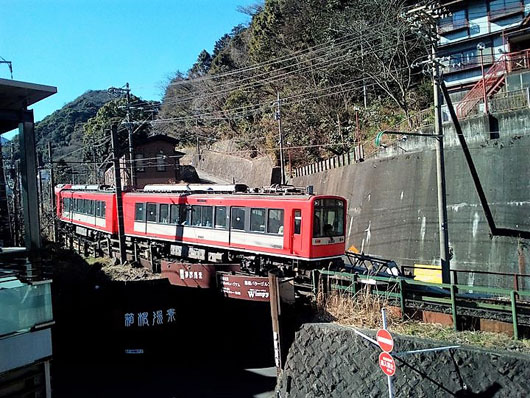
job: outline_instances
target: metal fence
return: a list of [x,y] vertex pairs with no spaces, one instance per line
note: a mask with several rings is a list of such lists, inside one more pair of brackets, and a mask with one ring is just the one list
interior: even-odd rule
[[382,296],[392,304],[399,306],[403,317],[409,312],[426,308],[430,311],[452,314],[454,330],[460,329],[460,319],[463,315],[486,319],[500,320],[506,322],[512,322],[514,338],[518,339],[521,326],[530,326],[530,291],[504,289],[500,288],[480,286],[471,286],[454,283],[435,283],[425,282],[403,277],[387,277],[321,270],[315,270],[312,277],[314,294],[321,290],[325,295],[332,291],[340,291],[350,293],[352,300],[356,298],[356,293],[362,290],[376,296]]
[[354,148],[354,151],[346,153],[330,158],[301,167],[293,169],[293,173],[294,177],[297,177],[314,174],[319,172],[345,166],[353,163],[357,163],[364,160],[365,156],[364,149],[364,145],[360,144]]

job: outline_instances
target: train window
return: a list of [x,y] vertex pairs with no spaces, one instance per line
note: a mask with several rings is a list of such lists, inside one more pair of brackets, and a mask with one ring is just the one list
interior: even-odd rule
[[101,204],[101,217],[104,218],[105,218],[106,214],[106,202],[102,201]]
[[213,223],[213,206],[192,206],[191,224],[194,226],[212,227]]
[[86,199],[84,199],[83,202],[84,202],[83,207],[83,213],[85,214],[89,214],[90,212],[90,200]]
[[191,219],[191,225],[194,226],[200,226],[201,224],[201,206],[192,206]]
[[79,209],[78,203],[78,199],[73,199],[74,203],[74,212],[78,212],[78,207]]
[[146,220],[149,222],[157,222],[157,204],[155,203],[147,203],[146,208]]
[[226,227],[226,221],[227,215],[225,206],[216,206],[215,215],[215,228],[220,228],[225,229]]
[[212,227],[213,225],[213,207],[211,206],[202,206],[201,225],[205,227]]
[[342,200],[332,199],[326,199],[321,201],[315,201],[314,217],[313,224],[313,237],[327,237],[340,236],[344,235],[344,203]]
[[101,217],[101,201],[95,201],[95,216],[97,217]]
[[265,232],[266,209],[255,208],[251,208],[250,219],[250,231],[257,232]]
[[63,214],[67,213],[69,208],[69,198],[64,198],[63,201],[63,208],[62,210]]
[[180,222],[179,211],[180,211],[179,206],[178,204],[172,204],[170,207],[170,218],[169,223],[172,224],[177,224]]
[[168,224],[169,222],[169,205],[167,204],[160,204],[159,213],[159,222],[163,224]]
[[295,210],[294,215],[294,234],[300,234],[301,232],[301,223],[302,221],[301,210]]
[[135,221],[145,222],[145,204],[143,203],[136,203],[135,206]]
[[246,229],[245,228],[245,208],[233,207],[232,206],[231,213],[231,229],[242,230]]
[[284,213],[283,209],[269,209],[268,214],[268,223],[267,232],[275,234],[283,234]]

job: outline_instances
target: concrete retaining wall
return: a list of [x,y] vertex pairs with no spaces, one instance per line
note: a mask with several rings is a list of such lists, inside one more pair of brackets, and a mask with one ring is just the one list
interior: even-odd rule
[[279,182],[279,174],[271,159],[267,156],[255,158],[251,160],[214,151],[206,150],[202,150],[200,158],[196,153],[187,155],[183,160],[185,164],[187,162],[195,167],[198,173],[201,178],[209,179],[209,177],[215,177],[213,182],[236,183],[241,183],[246,184],[251,187],[259,187],[268,186]]
[[[299,331],[289,352],[284,371],[279,379],[277,387],[282,398],[339,397],[381,397],[388,396],[387,379],[378,366],[378,356],[381,350],[355,334],[349,328],[328,324],[306,324]],[[495,352],[469,348],[460,348],[436,353],[413,354],[396,360],[397,369],[394,381],[396,397],[526,397],[530,389],[530,360],[528,356],[505,352]],[[394,352],[437,347],[448,345],[396,335]],[[366,331],[373,339],[374,332]]]
[[[316,193],[341,195],[348,199],[347,236],[347,246],[354,245],[362,251],[393,259],[402,265],[427,264],[438,264],[439,251],[436,167],[436,158],[433,142],[430,149],[391,157],[371,159],[364,162],[293,179],[293,184],[299,186],[313,185]],[[486,220],[476,192],[461,147],[446,147],[445,155],[450,246],[453,252],[451,268],[511,272],[530,272],[526,264],[528,256],[526,243],[513,238],[491,238]],[[498,227],[515,228],[530,230],[530,135],[519,135],[470,144],[471,152]],[[461,275],[460,283],[477,283],[509,287],[513,287],[513,277],[499,277],[487,279],[477,274]],[[525,286],[530,289],[530,279]]]

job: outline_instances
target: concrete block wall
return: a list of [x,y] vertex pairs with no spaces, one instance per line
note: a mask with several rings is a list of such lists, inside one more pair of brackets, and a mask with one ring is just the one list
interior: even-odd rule
[[[378,366],[378,356],[381,350],[357,335],[349,328],[331,324],[305,324],[298,332],[288,354],[285,368],[278,381],[277,390],[282,398],[341,397],[381,397],[388,396],[387,379]],[[526,397],[530,389],[530,357],[514,353],[489,351],[465,347],[442,352],[415,354],[396,359],[397,370],[394,379],[395,397]],[[395,336],[395,352],[437,347],[443,346],[447,344],[401,336]],[[375,336],[374,331],[363,331],[371,337]]]

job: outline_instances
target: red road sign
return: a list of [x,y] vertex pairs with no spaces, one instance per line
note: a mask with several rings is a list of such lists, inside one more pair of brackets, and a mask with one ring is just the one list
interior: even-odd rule
[[394,346],[394,342],[392,337],[391,335],[387,330],[383,329],[379,329],[376,336],[377,343],[384,352],[390,352],[392,351]]
[[382,352],[379,356],[379,365],[382,370],[385,374],[389,376],[393,376],[395,374],[396,368],[395,362],[391,355],[386,352]]

